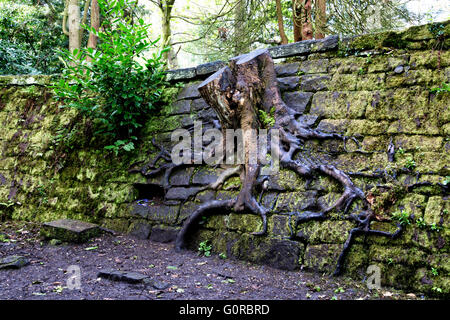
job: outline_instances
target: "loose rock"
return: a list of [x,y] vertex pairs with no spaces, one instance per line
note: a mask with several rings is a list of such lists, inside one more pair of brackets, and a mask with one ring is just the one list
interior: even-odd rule
[[18,269],[27,265],[30,263],[29,260],[22,256],[12,255],[13,256],[8,256],[4,258],[0,259],[0,269],[6,269],[10,268],[14,269]]

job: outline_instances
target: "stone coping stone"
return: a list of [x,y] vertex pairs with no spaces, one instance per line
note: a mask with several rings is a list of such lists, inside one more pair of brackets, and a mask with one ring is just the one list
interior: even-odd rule
[[[277,59],[305,55],[316,52],[323,52],[337,49],[339,41],[339,36],[334,35],[318,40],[307,40],[283,45],[260,49],[258,50],[268,50],[270,53],[273,59]],[[227,65],[225,62],[219,60],[194,67],[170,70],[166,71],[166,80],[171,81],[176,81],[193,79],[195,78],[208,76],[216,72]],[[229,59],[234,60],[242,56],[239,56]]]
[[43,223],[41,230],[41,234],[44,238],[49,239],[58,239],[62,241],[79,243],[84,242],[100,234],[101,230],[99,226],[95,224],[81,221],[77,220],[67,219],[60,219],[54,221]]

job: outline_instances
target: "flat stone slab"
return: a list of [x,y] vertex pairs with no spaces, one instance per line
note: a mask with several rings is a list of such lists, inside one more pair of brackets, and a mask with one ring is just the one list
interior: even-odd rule
[[106,269],[101,271],[96,275],[99,277],[111,280],[117,281],[121,281],[129,283],[138,283],[143,282],[144,279],[149,278],[149,276],[136,272],[123,271],[110,269]]
[[143,283],[152,287],[159,290],[163,290],[171,286],[168,283],[155,280],[146,275],[137,272],[129,271],[123,271],[110,269],[106,269],[101,271],[96,276],[99,277],[115,281],[120,281],[130,283],[132,284]]
[[22,256],[12,255],[13,256],[8,256],[0,259],[0,269],[18,269],[29,264],[29,260]]
[[147,278],[142,281],[146,284],[149,285],[150,285],[154,288],[158,290],[164,290],[171,286],[170,285],[170,284],[165,282],[161,282],[156,280],[154,280],[150,278]]
[[44,238],[49,239],[58,239],[62,241],[69,242],[74,242],[78,243],[85,242],[91,238],[97,236],[102,232],[99,226],[95,224],[81,221],[77,220],[67,219],[61,219],[53,221],[44,223],[41,229],[41,234]]

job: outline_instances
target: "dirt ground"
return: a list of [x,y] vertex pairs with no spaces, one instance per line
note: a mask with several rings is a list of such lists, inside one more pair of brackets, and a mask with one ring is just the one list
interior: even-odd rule
[[[165,244],[135,239],[128,236],[105,234],[84,244],[51,244],[39,238],[39,224],[2,222],[0,226],[0,258],[12,255],[21,255],[29,260],[30,264],[19,269],[0,269],[0,300],[41,300],[45,299],[58,300],[139,300],[144,299],[181,300],[292,300],[355,300],[378,299],[428,299],[423,296],[387,288],[369,291],[364,283],[341,277],[337,278],[300,271],[285,271],[213,255],[209,257],[199,256],[197,252],[187,251],[180,253],[175,252],[172,244]],[[168,288],[156,290],[152,285],[140,283],[135,284],[99,278],[98,272],[107,269],[133,271],[147,275]],[[79,265],[81,273],[81,288],[70,290],[68,284],[70,274],[66,271],[70,265]]]

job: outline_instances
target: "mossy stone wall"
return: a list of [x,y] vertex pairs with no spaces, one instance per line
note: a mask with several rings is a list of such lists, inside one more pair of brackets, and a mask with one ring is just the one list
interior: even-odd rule
[[[300,157],[331,163],[350,174],[354,182],[370,197],[379,219],[372,227],[379,230],[395,230],[393,213],[401,211],[410,213],[410,223],[400,237],[394,240],[373,236],[357,238],[346,260],[345,274],[364,279],[368,265],[375,264],[381,268],[382,284],[429,294],[448,295],[450,291],[450,214],[450,203],[447,185],[450,181],[450,96],[448,92],[436,94],[429,90],[450,81],[449,24],[443,23],[444,37],[436,37],[429,25],[411,28],[403,32],[390,32],[343,39],[333,38],[271,49],[277,60],[276,71],[285,102],[302,114],[302,121],[323,131],[336,132],[356,137],[361,147],[349,140],[346,145],[337,140],[307,142]],[[196,87],[200,81],[223,65],[219,62],[170,73],[173,97],[159,115],[153,115],[140,135],[141,143],[134,152],[116,156],[103,150],[100,141],[92,133],[92,124],[71,110],[60,109],[52,97],[49,76],[0,77],[0,214],[3,219],[46,221],[58,218],[72,218],[99,223],[110,228],[154,241],[171,242],[184,220],[202,202],[233,197],[239,192],[240,182],[236,177],[228,179],[221,190],[203,192],[191,197],[199,188],[214,181],[222,170],[203,166],[175,171],[170,178],[171,188],[165,192],[163,176],[146,179],[140,173],[129,173],[130,166],[151,160],[160,151],[150,142],[154,138],[158,144],[171,147],[170,134],[174,129],[191,127],[196,119],[206,123],[218,118],[199,95]],[[291,270],[303,268],[319,272],[332,272],[353,223],[342,219],[338,213],[331,214],[328,221],[303,223],[293,230],[293,222],[284,213],[312,208],[319,203],[333,203],[342,192],[341,187],[328,177],[318,177],[310,184],[290,171],[282,171],[272,178],[261,203],[274,210],[268,215],[269,229],[267,236],[259,237],[250,234],[261,229],[261,219],[256,215],[234,213],[213,215],[201,224],[191,240],[191,249],[196,250],[199,242],[209,240],[215,253]],[[372,176],[384,170],[395,178],[388,180]],[[394,161],[389,161],[387,150],[390,143],[395,145]]]

